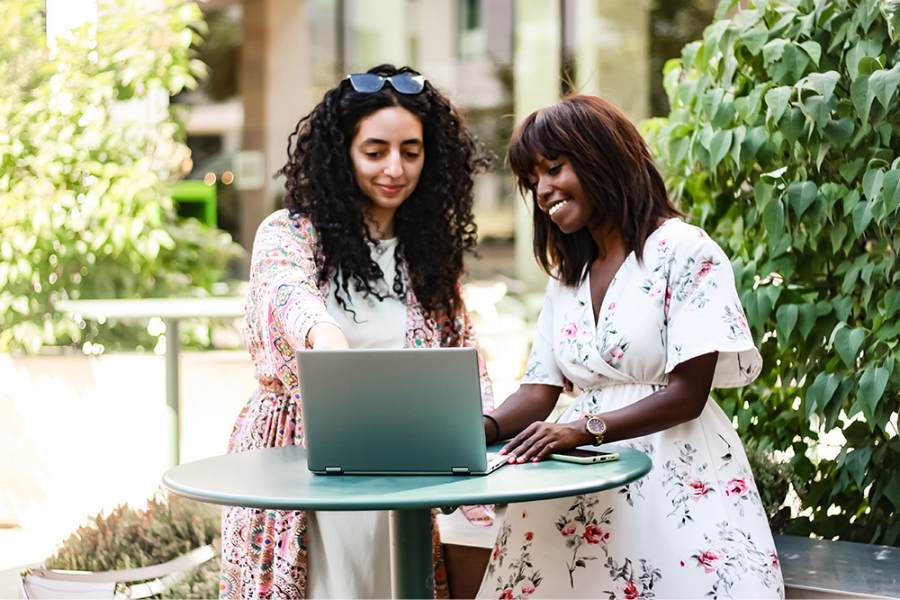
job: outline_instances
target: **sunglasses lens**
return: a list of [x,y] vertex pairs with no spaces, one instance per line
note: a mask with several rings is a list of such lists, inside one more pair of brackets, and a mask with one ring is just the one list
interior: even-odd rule
[[349,77],[351,84],[354,90],[359,93],[373,93],[378,91],[384,86],[384,78],[378,74],[361,73],[359,74],[351,74]]
[[398,92],[405,94],[418,94],[424,90],[425,77],[421,75],[399,74],[388,78],[393,88]]

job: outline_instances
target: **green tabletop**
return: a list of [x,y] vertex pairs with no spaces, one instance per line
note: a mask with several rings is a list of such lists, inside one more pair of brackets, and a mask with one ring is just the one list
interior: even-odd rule
[[650,470],[651,462],[646,455],[633,449],[614,447],[620,454],[620,460],[590,465],[580,465],[549,460],[536,463],[505,466],[487,476],[364,476],[354,475],[332,476],[311,474],[306,468],[306,450],[298,446],[269,448],[215,457],[177,466],[166,473],[162,482],[173,492],[202,502],[272,509],[355,510],[383,510],[425,508],[490,503],[510,503],[569,496],[621,486],[642,476]]
[[651,461],[645,454],[629,448],[604,446],[620,453],[620,459],[611,462],[583,465],[548,460],[537,463],[507,465],[488,475],[480,476],[451,475],[402,476],[315,475],[307,469],[305,448],[297,446],[256,450],[210,458],[177,466],[165,473],[163,483],[171,492],[203,502],[265,509],[357,510],[391,510],[391,561],[394,597],[405,598],[431,597],[431,508],[476,504],[511,503],[570,496],[618,487],[640,478],[651,469]]

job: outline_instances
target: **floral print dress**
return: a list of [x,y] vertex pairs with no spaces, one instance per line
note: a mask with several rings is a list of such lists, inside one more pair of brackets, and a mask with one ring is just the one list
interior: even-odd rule
[[[621,488],[592,494],[508,506],[478,597],[511,598],[760,598],[783,597],[783,582],[771,533],[743,447],[731,422],[711,398],[698,418],[660,432],[620,443],[646,452],[654,463],[649,475]],[[755,380],[761,369],[761,358],[755,347],[736,291],[730,262],[721,249],[702,230],[671,218],[649,236],[640,264],[633,253],[627,257],[610,284],[595,326],[589,276],[574,289],[550,280],[523,382],[559,386],[571,381],[579,394],[559,422],[577,420],[587,413],[607,412],[634,403],[666,385],[668,374],[682,361],[715,351],[719,352],[713,387],[738,387]]]
[[[257,232],[251,262],[249,287],[245,313],[245,339],[255,366],[259,387],[239,414],[230,438],[229,453],[261,448],[303,444],[304,435],[299,376],[294,349],[304,347],[307,333],[312,326],[321,322],[335,322],[326,309],[328,290],[317,285],[316,232],[308,219],[290,217],[286,210],[278,210],[263,221]],[[229,507],[223,512],[220,599],[293,599],[306,597],[309,569],[318,568],[309,562],[309,542],[308,519],[305,511],[284,511]],[[475,346],[475,340],[467,312],[463,308],[455,317],[459,338],[453,340],[448,334],[448,319],[426,314],[414,295],[406,275],[406,315],[405,347]],[[438,533],[434,529],[435,597],[447,597],[447,586]],[[482,398],[486,410],[492,407],[492,392],[483,361],[479,358]],[[371,548],[371,553],[388,552],[388,548]]]

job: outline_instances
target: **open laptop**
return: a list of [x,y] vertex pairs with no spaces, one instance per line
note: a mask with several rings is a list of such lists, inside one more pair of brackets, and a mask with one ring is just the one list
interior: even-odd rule
[[310,471],[322,474],[371,474],[408,475],[437,474],[484,475],[505,464],[505,457],[487,453],[482,418],[482,406],[476,352],[473,348],[441,348],[392,350],[370,349],[327,351],[302,350],[297,352],[300,373],[304,430]]

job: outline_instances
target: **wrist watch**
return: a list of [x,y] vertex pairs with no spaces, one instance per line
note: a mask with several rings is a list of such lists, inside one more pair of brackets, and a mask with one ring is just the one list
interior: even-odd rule
[[607,429],[607,425],[604,419],[595,414],[587,414],[587,420],[585,424],[585,429],[589,435],[593,436],[595,445],[602,445]]

